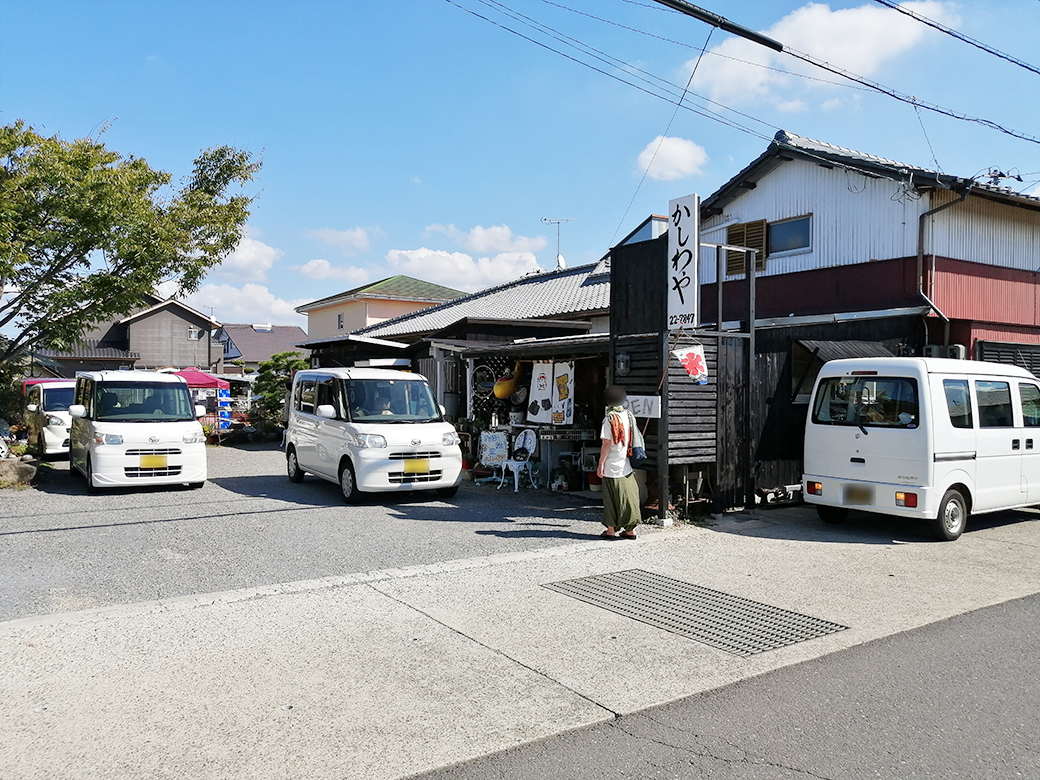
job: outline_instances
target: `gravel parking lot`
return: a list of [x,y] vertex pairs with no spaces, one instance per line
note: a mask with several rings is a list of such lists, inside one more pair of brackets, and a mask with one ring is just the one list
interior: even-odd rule
[[598,507],[574,496],[554,492],[465,483],[455,498],[443,499],[430,492],[371,495],[359,506],[345,506],[337,486],[308,476],[302,484],[291,484],[285,476],[284,453],[274,445],[259,445],[239,448],[209,448],[209,481],[202,489],[152,488],[87,495],[84,482],[62,459],[43,466],[34,488],[0,490],[0,620],[271,584],[538,548],[592,539],[600,531]]

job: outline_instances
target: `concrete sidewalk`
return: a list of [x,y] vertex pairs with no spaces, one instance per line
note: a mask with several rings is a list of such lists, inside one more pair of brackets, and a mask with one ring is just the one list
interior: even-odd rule
[[[616,717],[1006,600],[1040,592],[1040,520],[1035,513],[1008,513],[966,534],[956,543],[933,543],[887,519],[853,520],[847,527],[822,527],[803,506],[750,516],[730,515],[709,526],[646,530],[638,541],[590,541],[545,550],[0,623],[0,701],[0,775],[7,780],[26,778],[399,778]],[[749,657],[738,657],[551,591],[544,584],[627,569],[641,569],[849,626],[845,631]]]

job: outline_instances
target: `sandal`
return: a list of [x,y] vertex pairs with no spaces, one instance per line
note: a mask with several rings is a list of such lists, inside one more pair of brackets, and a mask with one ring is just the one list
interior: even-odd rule
[[605,531],[598,535],[606,539],[614,539],[618,538],[616,534]]
[[627,539],[635,539],[638,537],[634,532],[628,531],[620,533],[618,538]]

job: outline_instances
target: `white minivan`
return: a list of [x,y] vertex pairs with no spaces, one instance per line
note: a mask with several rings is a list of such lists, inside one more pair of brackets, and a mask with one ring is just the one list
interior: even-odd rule
[[79,373],[77,380],[74,403],[71,407],[70,466],[85,477],[89,490],[105,487],[131,487],[147,485],[186,484],[190,487],[201,487],[208,478],[204,431],[197,418],[205,413],[205,407],[194,405],[185,379],[176,375],[144,371],[99,371]]
[[1029,371],[1013,366],[966,360],[894,357],[835,360],[825,364],[816,382],[805,430],[803,486],[805,501],[814,505],[824,522],[839,522],[853,509],[931,521],[937,538],[954,541],[964,531],[969,515],[1040,504],[1040,383]]
[[453,425],[445,421],[427,380],[421,375],[394,370],[367,368],[327,368],[300,371],[295,375],[288,405],[288,428],[286,438],[287,473],[290,481],[301,482],[306,472],[339,484],[346,502],[357,502],[361,493],[434,489],[440,496],[451,497],[458,491],[462,472],[461,442]]
[[73,402],[75,380],[40,382],[30,385],[27,390],[26,421],[29,429],[28,438],[29,448],[41,457],[68,453],[71,424],[69,409]]

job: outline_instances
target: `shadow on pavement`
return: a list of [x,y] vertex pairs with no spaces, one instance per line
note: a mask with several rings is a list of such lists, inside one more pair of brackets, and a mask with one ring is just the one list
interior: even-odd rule
[[[729,515],[723,523],[707,525],[709,531],[761,538],[770,538],[829,543],[879,545],[931,542],[940,543],[935,538],[928,521],[899,518],[887,515],[853,511],[843,523],[826,524],[818,518],[814,509],[805,505],[757,510],[754,514]],[[1018,523],[1037,519],[1037,513],[1026,510],[1010,510],[970,517],[964,537],[983,530],[1012,526]]]

